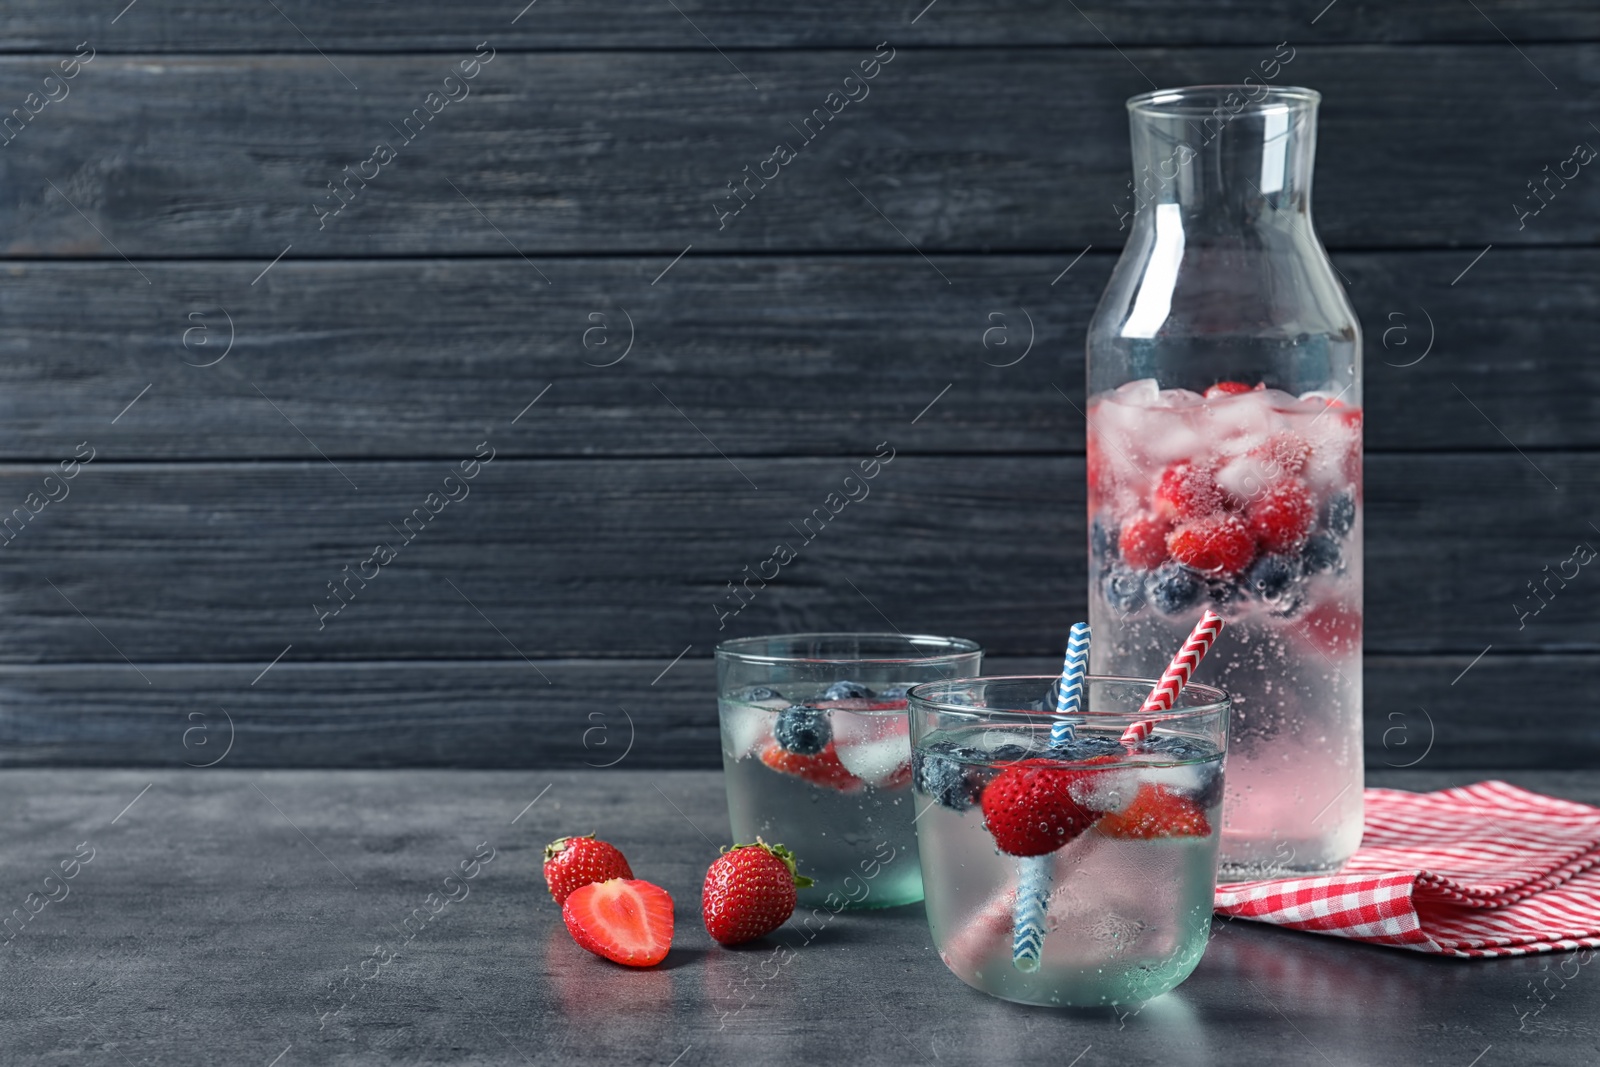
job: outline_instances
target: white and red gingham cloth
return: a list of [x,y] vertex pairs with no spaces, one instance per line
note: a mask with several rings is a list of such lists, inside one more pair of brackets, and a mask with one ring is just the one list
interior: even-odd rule
[[1423,952],[1466,958],[1509,956],[1600,946],[1600,809],[1527,791],[1499,780],[1429,793],[1370,788],[1365,791],[1365,831],[1361,846],[1339,875],[1218,885],[1214,906],[1219,914]]

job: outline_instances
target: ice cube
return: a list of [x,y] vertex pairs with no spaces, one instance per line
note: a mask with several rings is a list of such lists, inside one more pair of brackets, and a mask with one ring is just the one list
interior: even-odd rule
[[850,773],[872,785],[880,787],[908,780],[911,758],[908,718],[902,714],[854,714],[835,710],[831,715],[835,747],[840,762]]
[[1152,377],[1128,382],[1118,388],[1114,394],[1119,402],[1130,405],[1151,406],[1159,404],[1161,392],[1158,381]]
[[1187,389],[1175,388],[1162,390],[1159,394],[1159,405],[1166,407],[1187,407],[1204,403],[1204,397],[1200,394]]
[[1196,795],[1202,791],[1208,777],[1206,764],[1186,764],[1168,767],[1148,768],[1143,770],[1141,780],[1177,792]]
[[1086,770],[1075,779],[1069,789],[1071,797],[1089,811],[1107,813],[1124,811],[1132,802],[1137,792],[1140,779],[1138,773],[1126,768]]
[[[725,703],[721,712],[721,728],[724,751],[730,759],[736,761],[750,755],[770,740],[774,714],[762,707],[732,703]],[[786,702],[780,700],[775,702],[781,705]]]
[[1182,459],[1191,459],[1203,456],[1209,451],[1209,445],[1204,435],[1182,418],[1169,417],[1158,421],[1153,419],[1141,444],[1143,452],[1154,463],[1165,464]]
[[1256,500],[1273,480],[1258,456],[1241,455],[1229,461],[1216,474],[1216,483],[1232,496],[1247,501]]
[[1037,754],[1040,744],[1033,734],[1020,732],[991,729],[983,732],[978,742],[989,758],[1004,761],[1014,760]]

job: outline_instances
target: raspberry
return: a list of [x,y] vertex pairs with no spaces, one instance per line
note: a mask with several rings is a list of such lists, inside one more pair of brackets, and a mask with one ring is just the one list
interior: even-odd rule
[[1258,468],[1270,481],[1286,476],[1295,476],[1303,473],[1312,453],[1312,446],[1301,435],[1288,431],[1273,434],[1266,442],[1250,450],[1248,456],[1255,461]]
[[1171,557],[1192,570],[1209,575],[1233,575],[1244,569],[1255,556],[1255,541],[1243,522],[1234,515],[1224,514],[1196,520],[1180,525],[1168,536],[1167,547]]
[[1153,495],[1153,500],[1157,513],[1169,518],[1186,519],[1199,518],[1220,510],[1223,505],[1224,495],[1216,480],[1214,467],[1182,459],[1163,471]]
[[1289,479],[1268,487],[1258,499],[1252,502],[1247,512],[1248,530],[1265,550],[1275,552],[1296,552],[1307,540],[1316,514],[1308,489],[1298,479]]
[[1167,558],[1166,537],[1171,527],[1169,521],[1147,513],[1141,513],[1132,517],[1123,524],[1118,542],[1121,557],[1136,569],[1147,570],[1157,567]]
[[1212,399],[1222,396],[1240,394],[1252,391],[1252,387],[1240,382],[1230,381],[1222,381],[1211,386],[1204,393],[1205,399]]

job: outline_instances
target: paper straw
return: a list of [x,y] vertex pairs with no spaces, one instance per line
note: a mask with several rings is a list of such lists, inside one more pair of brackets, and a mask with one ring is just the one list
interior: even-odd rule
[[1075,739],[1075,724],[1066,717],[1080,714],[1083,706],[1084,680],[1087,669],[1090,640],[1090,626],[1081,621],[1071,626],[1058,691],[1056,714],[1058,718],[1052,728],[1051,747],[1058,747]]
[[1018,883],[1013,918],[1013,962],[1015,969],[1026,974],[1038,971],[1046,930],[1046,914],[1052,879],[1052,854],[1018,859]]
[[[1211,647],[1222,628],[1222,618],[1208,608],[1139,710],[1140,715],[1171,710],[1179,694]],[[1146,739],[1154,729],[1154,720],[1142,719],[1128,726],[1121,737],[1123,744],[1136,744]]]
[[[1018,859],[1018,884],[1013,913],[1013,965],[1020,972],[1031,973],[1038,969],[1046,928],[1047,906],[1052,885],[1051,854]],[[1069,717],[1082,713],[1091,629],[1087,623],[1079,622],[1071,626],[1058,691],[1055,722],[1052,726],[1050,744],[1053,749],[1060,748],[1075,739],[1075,724]]]

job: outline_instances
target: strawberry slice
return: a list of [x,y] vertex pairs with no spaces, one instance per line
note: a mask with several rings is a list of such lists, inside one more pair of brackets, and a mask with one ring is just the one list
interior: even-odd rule
[[830,741],[820,753],[810,756],[791,753],[774,744],[769,744],[763,751],[761,757],[763,763],[775,771],[800,778],[812,784],[845,792],[852,792],[864,786],[863,781],[851,773],[840,761],[835,744]]
[[1148,839],[1179,836],[1209,836],[1211,828],[1203,810],[1193,800],[1160,786],[1143,783],[1131,803],[1123,812],[1103,815],[1096,824],[1096,830],[1105,836],[1128,839]]
[[673,900],[664,889],[642,880],[612,879],[582,886],[570,893],[563,907],[563,918],[570,934],[579,945],[592,953],[626,966],[649,967],[661,962],[669,951],[673,933]]

